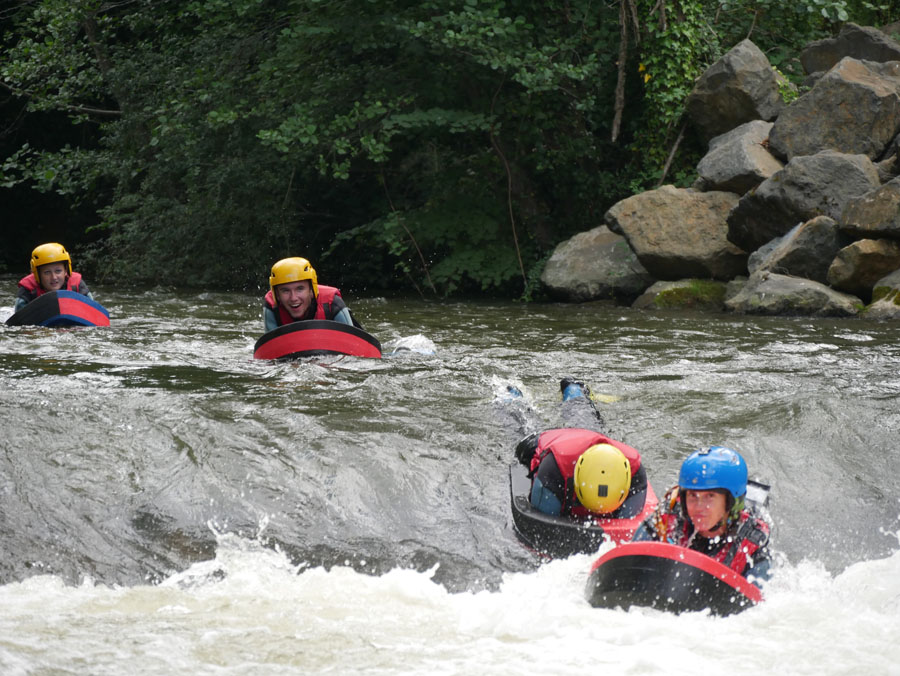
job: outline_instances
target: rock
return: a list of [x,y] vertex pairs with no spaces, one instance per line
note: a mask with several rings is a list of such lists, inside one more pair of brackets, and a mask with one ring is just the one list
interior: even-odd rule
[[757,272],[771,272],[814,280],[826,284],[828,268],[840,249],[849,243],[848,238],[842,236],[835,220],[826,216],[820,216],[796,226],[782,237],[774,239],[753,253],[748,260],[748,268],[751,275]]
[[878,239],[883,237],[900,240],[900,177],[857,198],[848,201],[841,219],[841,230],[858,238]]
[[571,302],[582,302],[601,299],[624,299],[630,301],[635,298],[654,281],[637,259],[624,237],[609,231],[605,225],[580,233],[558,245],[549,259],[541,276],[541,281],[553,296]]
[[858,295],[865,299],[871,299],[874,285],[882,278],[900,267],[900,242],[884,239],[866,239],[856,241],[840,250],[829,268],[827,275],[828,283],[834,288]]
[[883,183],[888,183],[899,175],[900,175],[900,157],[895,152],[876,164],[876,168],[878,172],[880,181]]
[[796,225],[821,215],[826,215],[837,221],[841,218],[844,207],[850,199],[863,195],[879,185],[877,169],[866,155],[850,155],[827,151],[811,156],[794,157],[781,171],[777,172],[743,197],[727,217],[727,239],[747,252],[753,252],[772,239],[783,235]]
[[746,253],[727,241],[725,218],[737,201],[738,195],[724,192],[699,192],[667,185],[620,201],[607,211],[605,219],[611,230],[624,236],[646,270],[657,280],[677,280],[689,277],[699,277],[726,280],[746,271]]
[[739,276],[727,282],[726,287],[725,300],[731,299],[739,293],[746,285],[748,281],[748,278],[743,276]]
[[702,190],[718,190],[743,195],[782,168],[783,164],[768,152],[767,148],[769,132],[774,124],[760,120],[755,120],[741,125],[731,131],[712,139],[709,144],[709,151],[701,160],[697,168]]
[[886,320],[887,319],[900,319],[900,268],[875,283],[872,296],[872,303],[865,309],[865,318]]
[[702,138],[707,141],[733,129],[741,124],[755,120],[771,121],[777,117],[785,105],[779,91],[779,82],[784,79],[778,76],[765,55],[753,42],[748,39],[741,42],[703,73],[686,101],[686,113]]
[[788,160],[801,155],[812,155],[827,149],[850,154],[864,154],[872,159],[879,159],[900,130],[900,62],[878,63],[846,57],[821,78],[810,91],[796,99],[776,120],[769,136],[769,148],[776,157]]
[[676,281],[660,281],[653,284],[633,303],[632,307],[642,309],[694,309],[720,311],[724,310],[724,300],[726,296],[726,283],[717,281],[693,279],[687,279]]
[[726,309],[739,313],[761,315],[778,315],[824,317],[844,317],[855,316],[863,307],[861,300],[853,296],[836,291],[818,282],[810,280],[765,272],[761,272],[750,276],[743,288],[734,296],[725,301]]
[[900,61],[900,45],[885,32],[872,27],[864,27],[848,22],[843,25],[838,37],[819,40],[811,43],[801,52],[800,61],[805,71],[810,74],[829,70],[843,58],[849,56],[859,60],[866,60],[876,62]]

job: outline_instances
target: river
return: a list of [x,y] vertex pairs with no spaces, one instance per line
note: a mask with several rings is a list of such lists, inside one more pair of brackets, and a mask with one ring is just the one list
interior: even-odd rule
[[[0,608],[0,674],[378,674],[561,673],[587,669],[627,674],[694,674],[711,671],[803,674],[900,673],[900,451],[900,324],[640,311],[596,305],[441,302],[348,297],[353,313],[385,347],[384,360],[327,357],[284,363],[251,359],[262,326],[257,295],[97,288],[93,293],[111,312],[109,329],[0,328]],[[521,432],[560,424],[559,379],[568,375],[587,381],[614,436],[641,450],[657,494],[675,482],[680,461],[696,447],[720,443],[743,452],[753,477],[770,484],[778,567],[762,605],[734,616],[592,609],[582,593],[593,555],[543,561],[521,546],[512,530],[507,469]],[[519,386],[533,410],[523,431],[502,400],[507,383]],[[6,279],[0,321],[12,313],[14,279]]]

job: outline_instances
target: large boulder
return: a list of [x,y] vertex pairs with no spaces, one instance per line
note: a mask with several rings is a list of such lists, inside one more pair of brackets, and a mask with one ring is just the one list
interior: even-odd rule
[[759,187],[743,196],[727,218],[727,239],[747,252],[753,252],[774,238],[782,236],[799,223],[804,222],[820,215],[826,215],[837,221],[849,200],[865,194],[880,185],[877,170],[869,158],[864,155],[850,155],[829,151],[810,156],[795,157],[781,170],[763,182]]
[[606,226],[602,226],[580,233],[558,245],[548,261],[541,276],[541,281],[553,296],[571,302],[582,302],[605,299],[632,301],[654,281],[641,264],[623,236],[610,232]]
[[747,39],[738,44],[702,74],[686,101],[687,115],[702,138],[707,141],[735,128],[741,124],[755,120],[771,121],[777,117],[785,105],[779,91],[779,84],[783,79],[778,76],[765,55],[751,40]]
[[708,278],[728,280],[746,271],[746,254],[726,239],[726,217],[737,202],[739,196],[725,192],[703,192],[666,186],[633,196],[617,203],[606,212],[605,219],[611,230],[624,236],[642,264],[656,280],[677,280],[689,277]]
[[879,159],[900,130],[900,62],[878,63],[858,60],[847,57],[822,77],[811,90],[794,101],[776,120],[769,136],[769,148],[776,157],[789,160],[799,155],[812,155],[827,149],[850,154],[864,154],[872,159]]
[[900,45],[885,32],[873,27],[864,27],[848,22],[843,25],[838,36],[812,42],[801,52],[800,61],[805,71],[810,74],[829,70],[845,57],[849,56],[856,59],[877,62],[900,61]]
[[751,276],[739,292],[725,301],[726,309],[737,313],[761,315],[778,315],[824,317],[844,317],[855,316],[863,308],[863,304],[859,298],[836,291],[820,283],[811,280],[764,272],[759,272]]
[[837,222],[827,216],[819,216],[804,223],[798,224],[782,237],[774,239],[753,253],[748,260],[748,267],[750,274],[765,271],[809,279],[826,284],[829,266],[841,248],[849,243],[848,238],[841,235]]
[[885,238],[900,240],[900,178],[896,178],[860,197],[848,201],[843,213],[841,221],[842,230],[858,238],[866,238],[870,239]]
[[708,153],[702,158],[697,167],[699,178],[697,186],[703,190],[718,190],[743,195],[782,168],[783,164],[768,152],[767,139],[773,124],[762,120],[755,120],[743,124],[734,129],[710,140]]
[[875,240],[866,239],[856,241],[840,250],[829,268],[827,275],[828,283],[834,288],[857,295],[864,299],[870,299],[875,285],[881,278],[900,268],[900,242],[884,239]]
[[900,319],[900,269],[899,269],[877,281],[873,289],[873,301],[866,309],[865,314],[866,318],[881,319]]

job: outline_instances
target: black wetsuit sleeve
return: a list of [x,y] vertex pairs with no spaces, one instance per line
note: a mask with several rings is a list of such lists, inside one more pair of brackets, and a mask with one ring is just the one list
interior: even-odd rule
[[351,311],[341,297],[336,293],[326,312],[326,317],[329,319],[334,319],[342,310],[346,310],[346,313],[349,318],[352,325],[364,331],[364,329],[360,322],[355,318]]
[[89,298],[94,299],[90,290],[87,284],[83,280],[79,282],[76,292],[86,296]]
[[23,308],[37,297],[36,294],[23,287],[19,286],[14,309],[16,312]]
[[533,475],[535,483],[539,482],[543,489],[553,494],[559,502],[562,514],[568,514],[571,508],[566,499],[567,494],[574,495],[574,480],[570,477],[567,482],[563,476],[555,457],[552,453],[545,453]]

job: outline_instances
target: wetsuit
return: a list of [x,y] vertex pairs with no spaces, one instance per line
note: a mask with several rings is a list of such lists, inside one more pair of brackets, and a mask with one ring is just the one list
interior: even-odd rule
[[629,492],[624,503],[615,511],[602,516],[611,519],[631,518],[641,513],[646,501],[648,486],[646,472],[642,465],[640,453],[634,448],[594,431],[581,428],[561,428],[533,434],[520,441],[516,448],[516,458],[529,468],[529,476],[532,480],[531,503],[535,509],[548,514],[585,518],[592,515],[578,500],[574,490],[574,470],[577,460],[587,448],[596,444],[609,444],[620,450],[629,462],[632,476]]
[[[18,283],[18,291],[14,311],[17,312],[41,295],[47,292],[40,285],[35,278],[34,274],[29,274],[22,278]],[[86,283],[82,279],[81,273],[73,272],[67,276],[65,290],[79,293],[93,299],[93,297]]]
[[764,580],[769,578],[771,559],[768,547],[770,528],[768,523],[749,508],[741,509],[736,518],[730,518],[725,532],[720,536],[708,539],[696,532],[682,504],[683,493],[676,487],[669,491],[657,510],[635,532],[633,541],[656,540],[686,547],[704,554],[722,563],[752,582],[753,578]]
[[268,332],[280,326],[297,321],[315,319],[330,320],[362,328],[352,315],[343,300],[339,289],[319,284],[318,289],[318,296],[313,301],[304,318],[296,320],[292,318],[285,308],[280,305],[276,306],[273,290],[268,291],[265,296],[263,309],[264,329]]

